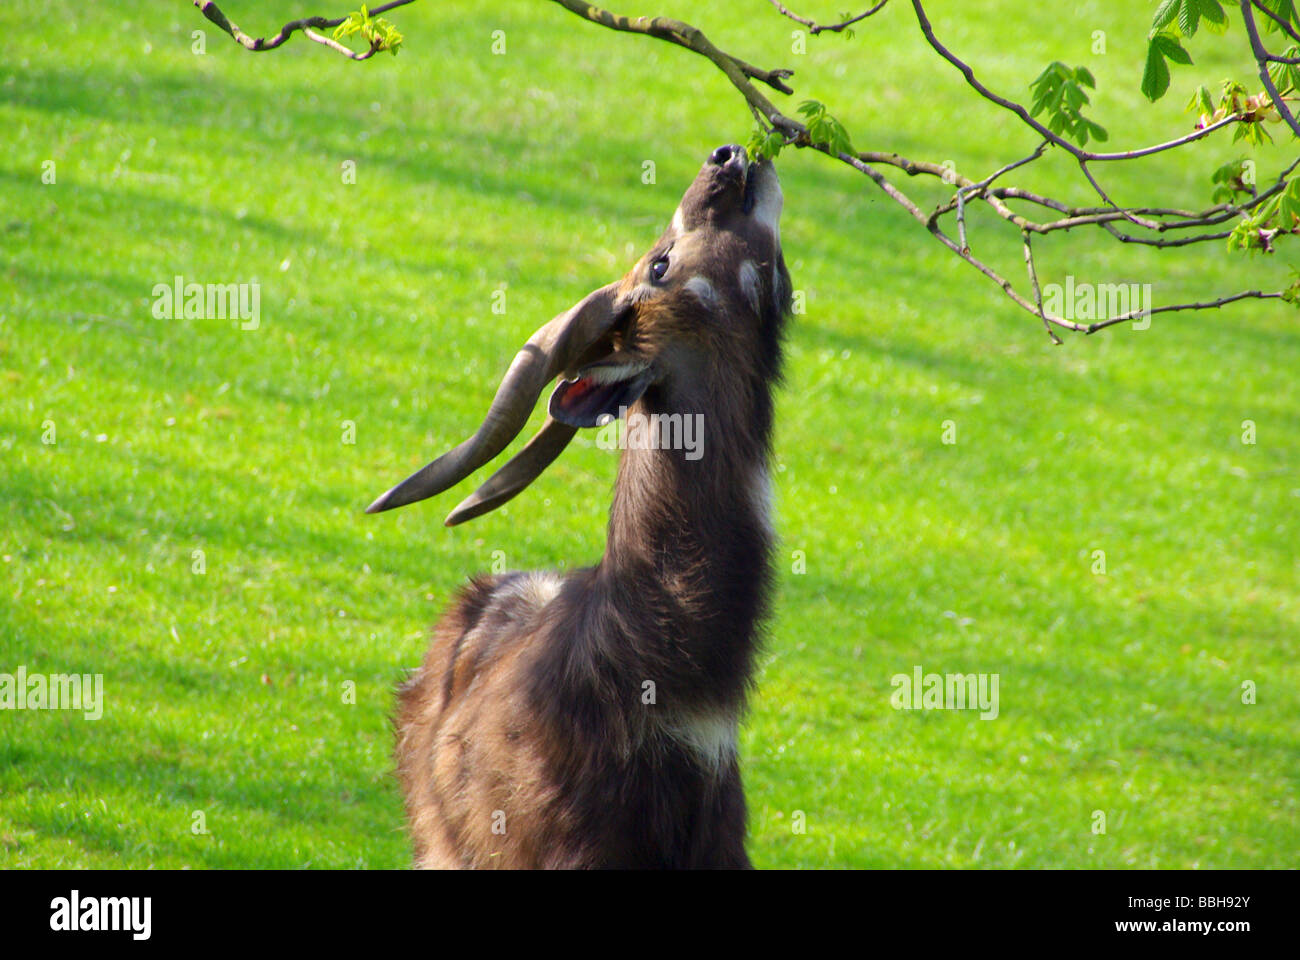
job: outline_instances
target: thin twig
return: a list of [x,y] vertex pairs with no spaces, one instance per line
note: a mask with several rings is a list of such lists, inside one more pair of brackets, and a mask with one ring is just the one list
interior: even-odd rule
[[[375,50],[359,55],[342,45],[317,35],[309,33],[309,29],[331,29],[344,23],[349,17],[326,18],[317,16],[299,19],[285,24],[276,35],[270,38],[255,38],[247,34],[229,19],[212,0],[193,0],[194,5],[202,12],[205,17],[250,51],[261,52],[278,48],[288,40],[294,32],[302,31],[315,41],[338,50],[353,59],[364,60],[372,56]],[[376,16],[392,9],[414,2],[414,0],[394,0],[368,10],[371,16]]]
[[1116,211],[1123,215],[1124,219],[1128,220],[1136,225],[1151,229],[1159,229],[1159,225],[1148,219],[1140,218],[1117,205],[1109,196],[1094,177],[1088,167],[1086,160],[1079,160],[1079,167],[1087,179],[1102,199]]
[[305,27],[301,30],[307,38],[326,46],[354,60],[367,60],[380,50],[381,44],[377,42],[372,42],[368,50],[361,53],[354,52],[346,46],[333,39],[317,33],[309,28]]
[[881,10],[889,0],[881,0],[864,13],[832,25],[820,25],[811,19],[803,17],[791,11],[777,0],[769,0],[776,9],[785,16],[809,28],[809,32],[813,35],[817,35],[823,32],[841,32],[854,24],[872,16]]
[[1041,291],[1031,247],[1031,234],[1027,231],[1023,231],[1022,234],[1024,258],[1034,294],[1034,301],[1039,315],[1043,320],[1045,329],[1054,345],[1061,345],[1062,341],[1052,329],[1044,311]]
[[1297,31],[1288,20],[1282,17],[1257,0],[1252,0],[1252,5],[1259,11],[1263,13],[1277,23],[1295,41],[1300,42],[1300,32]]
[[984,98],[1012,112],[1049,142],[1067,151],[1078,160],[1099,162],[1134,159],[1176,148],[1201,139],[1217,129],[1240,120],[1239,116],[1233,115],[1192,133],[1161,144],[1135,150],[1103,153],[1084,150],[1054,133],[1042,123],[1036,120],[1022,104],[1000,96],[989,89],[975,76],[974,70],[939,41],[920,1],[911,0],[920,28],[928,43],[937,53],[960,71],[968,83]]
[[1282,299],[1283,292],[1267,292],[1256,290],[1250,290],[1222,297],[1212,301],[1181,304],[1159,307],[1154,307],[1144,311],[1131,311],[1123,315],[1089,324],[1083,332],[1090,334],[1110,326],[1160,313],[1190,310],[1197,310],[1218,308],[1230,303],[1246,299]]

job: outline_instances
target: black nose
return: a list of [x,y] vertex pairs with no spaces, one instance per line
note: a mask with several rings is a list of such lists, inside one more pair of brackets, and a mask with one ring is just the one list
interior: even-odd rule
[[721,146],[715,149],[710,157],[710,162],[719,166],[723,166],[740,154],[743,148],[738,145],[733,144]]

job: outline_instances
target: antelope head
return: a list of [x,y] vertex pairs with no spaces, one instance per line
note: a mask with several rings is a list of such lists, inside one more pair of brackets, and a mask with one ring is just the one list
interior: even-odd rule
[[666,231],[623,278],[592,292],[536,332],[520,350],[503,379],[482,425],[471,437],[377,498],[366,511],[373,514],[440,494],[495,457],[521,432],[544,387],[561,377],[550,397],[546,422],[527,445],[448,515],[448,527],[488,512],[517,495],[559,456],[579,428],[598,426],[644,398],[666,412],[706,409],[776,378],[780,325],[790,298],[790,282],[781,251],[778,224],[783,202],[778,178],[770,162],[749,163],[744,148],[730,144],[714,150],[683,197]]

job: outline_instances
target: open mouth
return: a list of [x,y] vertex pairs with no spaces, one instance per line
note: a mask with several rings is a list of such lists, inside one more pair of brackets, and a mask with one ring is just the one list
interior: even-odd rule
[[552,394],[548,406],[548,411],[555,420],[577,427],[599,426],[607,418],[615,418],[639,398],[649,384],[652,376],[650,365],[641,361],[622,363],[595,363],[580,370],[575,378],[561,380]]

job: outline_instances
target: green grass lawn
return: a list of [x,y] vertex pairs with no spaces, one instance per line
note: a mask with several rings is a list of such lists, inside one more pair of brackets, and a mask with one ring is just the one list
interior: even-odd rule
[[[276,53],[245,53],[183,1],[129,6],[59,2],[0,6],[8,48],[0,73],[0,672],[103,673],[104,717],[38,710],[0,713],[0,866],[399,867],[410,862],[390,756],[393,685],[422,655],[429,626],[458,584],[502,555],[510,567],[578,566],[599,558],[615,460],[586,434],[525,494],[498,512],[449,531],[440,519],[472,485],[429,504],[368,518],[367,502],[477,426],[507,361],[537,325],[627,268],[659,232],[709,149],[748,136],[751,118],[723,77],[703,59],[650,39],[607,32],[544,2],[422,3],[390,15],[408,37],[402,54],[354,64],[298,37]],[[776,442],[779,600],[742,746],[754,862],[763,867],[1295,867],[1300,840],[1300,611],[1296,514],[1300,511],[1300,317],[1277,301],[1156,317],[1147,331],[1120,327],[1053,348],[1039,325],[947,252],[865,178],[810,151],[783,155],[785,256],[808,309],[791,323]],[[1036,145],[1032,131],[982,102],[929,53],[904,3],[860,25],[855,39],[821,36],[793,55],[790,24],[765,2],[664,3],[613,9],[678,14],[751,63],[796,68],[797,98],[823,99],[863,149],[894,149],[981,177]],[[1181,135],[1193,85],[1253,71],[1199,38],[1165,101],[1150,107],[1138,92],[1149,5],[1095,0],[1068,16],[1042,5],[932,3],[935,28],[996,89],[1019,98],[1050,59],[1088,65],[1099,81],[1092,112],[1122,149]],[[1151,282],[1157,305],[1288,282],[1287,253],[1252,261],[1214,244],[1162,254],[1078,231],[1039,242],[1044,281]],[[1208,206],[1211,169],[1247,150],[1224,135],[1204,147],[1103,172],[1122,202]],[[1000,716],[891,709],[891,675],[924,670],[999,675]],[[261,321],[153,318],[153,287],[179,276],[198,283],[259,283]],[[228,1],[227,13],[259,36],[297,15],[346,12],[346,3]],[[1017,282],[1024,276],[1018,235],[977,215],[971,243]],[[1053,156],[1019,181],[1089,203],[1067,158]],[[1259,151],[1261,180],[1277,171],[1281,150]],[[897,175],[927,205],[941,192]]]

